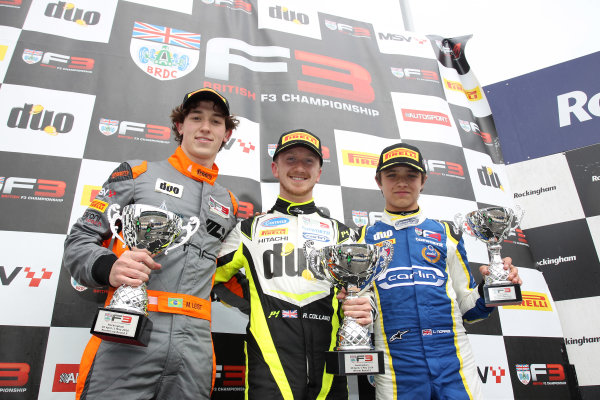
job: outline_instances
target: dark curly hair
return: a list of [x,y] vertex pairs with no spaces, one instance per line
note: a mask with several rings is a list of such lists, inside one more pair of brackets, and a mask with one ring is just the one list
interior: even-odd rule
[[[171,128],[177,142],[181,145],[183,135],[180,134],[177,128],[177,123],[182,124],[189,112],[197,106],[200,101],[207,101],[203,99],[198,99],[200,100],[188,102],[185,106],[180,105],[173,109],[170,116],[172,123]],[[227,131],[236,129],[239,124],[239,120],[233,115],[225,116],[225,126]],[[217,113],[226,114],[219,104],[213,102],[213,108]],[[224,144],[220,145],[222,149]]]

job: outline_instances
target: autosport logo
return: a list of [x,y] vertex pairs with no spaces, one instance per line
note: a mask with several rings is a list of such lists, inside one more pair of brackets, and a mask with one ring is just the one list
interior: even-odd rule
[[279,217],[274,217],[276,218],[271,218],[261,222],[261,226],[271,227],[285,224],[289,222],[289,218]]
[[389,289],[394,287],[420,285],[437,286],[441,286],[445,283],[446,279],[442,271],[433,267],[414,266],[410,267],[402,267],[388,268],[384,274],[377,279],[377,287],[384,289]]

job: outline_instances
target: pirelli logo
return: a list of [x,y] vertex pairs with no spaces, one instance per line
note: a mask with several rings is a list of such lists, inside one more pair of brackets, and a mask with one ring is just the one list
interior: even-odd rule
[[548,297],[545,293],[529,292],[522,292],[522,297],[523,301],[520,305],[504,306],[502,308],[509,309],[531,310],[536,311],[553,311]]
[[444,79],[444,85],[450,90],[462,92],[464,92],[464,90],[462,84],[459,82],[454,81],[450,81],[446,79]]
[[385,162],[391,159],[400,157],[405,158],[409,158],[419,162],[419,156],[417,152],[409,149],[395,149],[385,153],[383,156],[383,162]]
[[350,166],[354,166],[372,168],[376,168],[378,163],[378,155],[370,153],[366,153],[350,150],[342,150],[342,156],[344,165]]
[[306,141],[313,144],[314,146],[319,147],[319,140],[317,139],[313,136],[304,132],[294,132],[284,136],[282,139],[282,145],[283,145],[288,142],[294,140],[301,140]]
[[270,236],[287,235],[288,233],[288,228],[278,228],[276,229],[269,229],[260,231],[259,234],[260,237]]
[[108,205],[108,203],[103,201],[98,200],[94,200],[90,203],[89,208],[95,209],[101,212],[102,213],[104,213]]
[[481,91],[479,87],[476,87],[476,88],[468,90],[464,90],[465,95],[467,96],[468,100],[473,101],[477,101],[482,99],[483,97]]

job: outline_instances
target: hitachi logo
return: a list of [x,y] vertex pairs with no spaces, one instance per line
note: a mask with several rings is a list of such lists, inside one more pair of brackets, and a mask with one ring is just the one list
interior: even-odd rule
[[566,257],[559,256],[559,257],[553,259],[547,258],[536,262],[536,265],[540,266],[551,265],[557,265],[563,262],[569,262],[576,261],[576,256],[572,256]]

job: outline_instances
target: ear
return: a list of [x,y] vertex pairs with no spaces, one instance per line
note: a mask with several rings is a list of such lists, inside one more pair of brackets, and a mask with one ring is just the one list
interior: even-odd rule
[[175,122],[176,128],[177,128],[177,132],[180,134],[182,134],[181,131],[181,123],[179,122]]
[[320,177],[322,172],[322,168],[320,168],[319,171],[317,178],[315,183],[318,183],[320,181]]
[[227,143],[231,137],[232,135],[232,130],[227,130],[223,140],[223,143]]
[[279,178],[278,169],[277,164],[273,161],[271,165],[272,171],[272,173],[275,178]]

